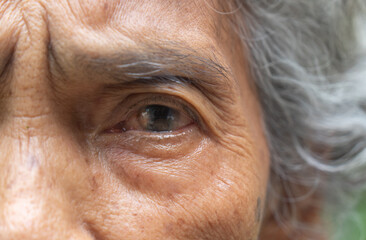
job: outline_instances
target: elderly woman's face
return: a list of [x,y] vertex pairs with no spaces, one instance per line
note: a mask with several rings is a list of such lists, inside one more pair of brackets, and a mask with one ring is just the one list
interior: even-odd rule
[[262,130],[260,110],[248,76],[247,63],[240,53],[243,52],[229,25],[228,16],[219,14],[212,10],[218,5],[204,1],[157,0],[105,1],[43,1],[39,0],[19,1],[2,0],[0,4],[0,208],[0,239],[244,239],[253,240],[258,235],[263,209],[268,171],[268,152]]

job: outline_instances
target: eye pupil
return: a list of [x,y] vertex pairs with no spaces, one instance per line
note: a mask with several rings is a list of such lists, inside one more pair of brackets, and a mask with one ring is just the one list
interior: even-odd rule
[[141,127],[148,131],[160,132],[163,131],[172,131],[175,127],[175,126],[179,119],[179,112],[169,107],[160,105],[149,105],[144,108],[141,112],[140,117],[139,115],[139,120]]

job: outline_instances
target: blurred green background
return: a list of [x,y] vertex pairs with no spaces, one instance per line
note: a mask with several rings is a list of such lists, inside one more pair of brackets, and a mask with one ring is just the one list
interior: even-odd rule
[[343,209],[339,209],[342,215],[331,214],[331,218],[330,220],[333,224],[335,236],[334,235],[333,240],[366,240],[366,193],[364,193],[358,201],[356,205],[352,211],[344,213],[342,213]]

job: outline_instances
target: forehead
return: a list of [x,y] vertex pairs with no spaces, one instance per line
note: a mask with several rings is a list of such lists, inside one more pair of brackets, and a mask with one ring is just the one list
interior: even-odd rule
[[146,38],[144,37],[155,38],[192,42],[201,42],[205,40],[205,37],[212,38],[216,31],[220,16],[213,10],[219,6],[212,0],[107,0],[78,0],[73,1],[48,1],[44,3],[47,13],[52,20],[50,26],[52,31],[64,25],[63,33],[67,34],[67,32],[85,30],[92,30],[109,34],[116,34],[121,33],[127,37],[139,38]]
[[[54,1],[38,0],[43,9],[47,21],[51,44],[57,53],[57,50],[65,52],[66,48],[74,51],[90,51],[89,55],[100,52],[107,54],[130,47],[136,49],[144,45],[160,45],[163,49],[166,41],[170,46],[175,43],[188,48],[193,48],[208,56],[213,56],[219,59],[221,54],[220,45],[223,44],[222,37],[224,29],[223,24],[227,16],[218,13],[214,10],[221,11],[227,1],[207,0],[92,0],[74,0]],[[24,5],[30,5],[35,1],[24,1]],[[29,11],[21,15],[27,15]]]
[[[50,53],[47,60],[51,62],[52,69],[57,69],[67,77],[85,73],[79,68],[85,63],[78,60],[83,59],[92,59],[97,61],[117,57],[121,59],[126,57],[126,53],[133,52],[135,56],[140,56],[140,62],[145,60],[141,56],[149,55],[146,59],[156,59],[164,52],[165,60],[156,64],[191,66],[190,61],[186,56],[192,55],[201,62],[213,61],[219,65],[221,69],[227,69],[231,72],[230,55],[226,54],[232,40],[228,40],[225,27],[228,16],[217,12],[225,11],[228,1],[204,0],[70,0],[49,1],[45,0],[10,1],[0,2],[0,12],[7,13],[11,16],[18,16],[18,24],[12,24],[9,18],[0,18],[0,26],[16,26],[14,32],[21,33],[23,40],[16,43],[18,45],[40,44],[48,48],[43,49]],[[221,80],[227,85],[226,81],[230,81],[230,85],[237,84],[237,79],[232,76]],[[206,67],[196,66],[202,72],[206,72]],[[185,65],[176,60],[186,59]],[[172,55],[177,58],[172,58],[167,55]]]
[[210,0],[152,0],[81,0],[77,1],[69,1],[59,2],[59,8],[61,4],[65,8],[71,9],[76,19],[81,22],[87,25],[96,27],[123,25],[130,28],[130,24],[141,27],[147,24],[158,28],[163,28],[167,23],[170,27],[173,25],[183,27],[183,26],[194,27],[202,29],[205,24],[207,28],[207,17],[210,15],[208,11],[209,5],[215,4]]
[[[82,30],[96,30],[100,32],[111,30],[115,32],[121,32],[125,35],[135,35],[135,37],[146,36],[163,38],[167,39],[184,40],[191,42],[197,40],[202,42],[207,37],[215,37],[218,27],[224,18],[214,10],[220,11],[224,5],[224,1],[210,0],[106,0],[62,0],[58,1],[36,0],[18,0],[14,1],[8,0],[0,1],[0,20],[2,26],[9,26],[15,18],[3,17],[7,16],[19,15],[17,22],[23,22],[24,26],[28,20],[29,21],[28,17],[36,14],[43,14],[46,21],[47,21],[50,32],[62,31],[64,36],[73,34]],[[44,11],[38,11],[40,7]],[[17,32],[19,29],[12,29]]]

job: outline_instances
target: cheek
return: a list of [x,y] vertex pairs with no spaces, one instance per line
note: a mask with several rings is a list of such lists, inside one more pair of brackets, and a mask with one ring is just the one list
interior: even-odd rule
[[[104,237],[119,236],[126,236],[122,239],[138,239],[144,236],[153,239],[242,239],[249,239],[256,238],[259,226],[258,213],[258,199],[264,199],[266,177],[263,170],[258,168],[257,159],[250,159],[236,154],[211,141],[207,141],[202,147],[202,151],[193,152],[184,158],[176,159],[166,159],[162,162],[146,161],[142,158],[136,161],[132,161],[135,165],[126,167],[121,163],[108,163],[103,167],[94,165],[93,192],[84,207],[85,218],[93,229]],[[108,173],[111,169],[112,174]]]
[[[168,217],[173,209],[174,214],[166,224],[167,230],[179,237],[181,233],[188,239],[253,239],[257,237],[260,219],[258,219],[257,203],[258,199],[263,199],[265,186],[258,177],[256,173],[251,171],[251,167],[244,163],[240,164],[231,164],[230,162],[238,161],[237,157],[226,151],[216,151],[215,160],[222,161],[219,168],[215,172],[208,181],[201,181],[197,186],[198,190],[189,194],[184,195],[175,202],[170,210]],[[240,165],[244,170],[233,168],[233,165]]]

